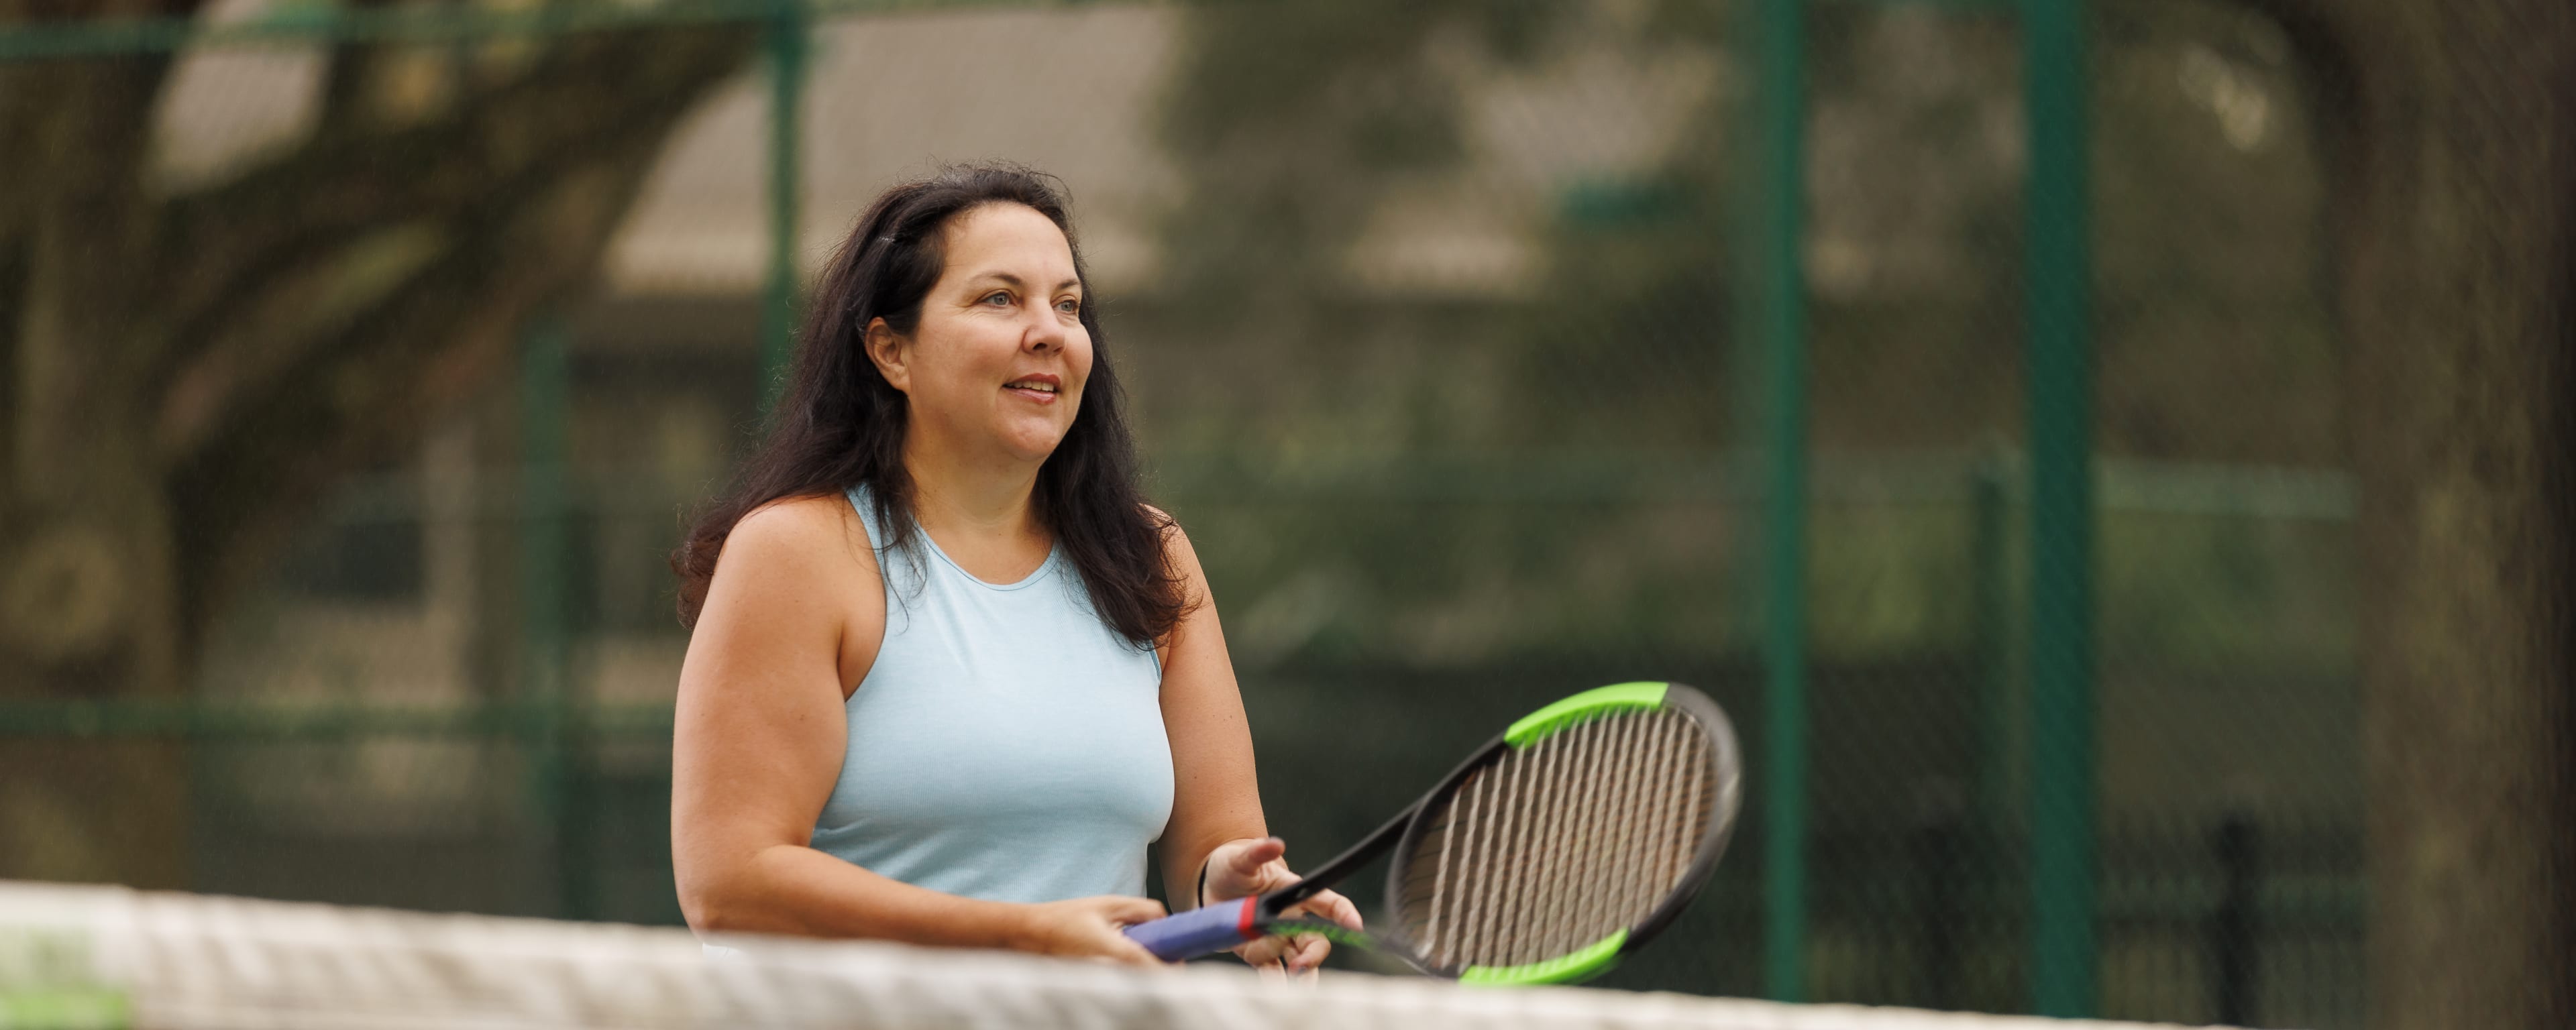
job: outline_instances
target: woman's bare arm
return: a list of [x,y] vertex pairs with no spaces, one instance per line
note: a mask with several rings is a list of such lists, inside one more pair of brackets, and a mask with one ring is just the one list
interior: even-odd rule
[[[1200,562],[1185,535],[1176,525],[1168,533],[1171,567],[1185,578],[1191,609],[1160,649],[1163,665],[1161,705],[1175,765],[1175,807],[1160,844],[1167,894],[1177,908],[1197,907],[1200,870],[1205,867],[1209,901],[1239,898],[1289,884],[1297,879],[1284,859],[1285,844],[1267,836],[1248,724],[1217,614]],[[1330,949],[1320,937],[1288,943],[1269,938],[1238,950],[1254,966],[1282,963],[1292,970],[1311,969]],[[1354,928],[1361,924],[1355,907],[1335,891],[1323,891],[1301,907]]]
[[1205,585],[1204,573],[1186,535],[1175,525],[1168,532],[1169,559],[1174,571],[1184,577],[1189,609],[1181,624],[1162,642],[1160,704],[1173,755],[1175,782],[1174,808],[1159,845],[1167,893],[1177,909],[1196,907],[1200,870],[1213,850],[1229,841],[1265,837],[1267,830],[1259,795],[1250,733],[1216,609]]

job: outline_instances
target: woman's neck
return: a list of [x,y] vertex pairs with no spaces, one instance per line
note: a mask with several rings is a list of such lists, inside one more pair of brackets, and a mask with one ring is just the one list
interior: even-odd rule
[[1043,535],[1033,512],[1032,500],[1039,463],[976,461],[945,451],[916,434],[906,441],[904,464],[913,489],[914,520],[925,529],[944,537],[957,534],[988,540],[1028,539]]

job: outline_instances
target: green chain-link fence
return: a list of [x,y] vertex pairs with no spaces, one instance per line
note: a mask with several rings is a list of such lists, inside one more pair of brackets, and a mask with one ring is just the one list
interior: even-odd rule
[[[1153,495],[1189,525],[1226,618],[1276,828],[1307,861],[1364,831],[1507,717],[1571,689],[1642,677],[1698,683],[1736,714],[1756,760],[1747,821],[1708,896],[1612,985],[1993,1010],[2324,1027],[2358,1026],[2364,1000],[2350,494],[2326,326],[2319,99],[2270,26],[2226,4],[1701,3],[865,6],[746,3],[246,6],[206,21],[0,27],[12,70],[169,59],[143,179],[162,192],[210,191],[351,119],[461,119],[564,46],[616,46],[638,61],[686,36],[741,34],[745,64],[671,97],[685,112],[635,156],[651,173],[594,199],[626,206],[577,289],[549,299],[464,399],[334,488],[281,556],[208,622],[184,698],[7,696],[0,727],[21,754],[179,762],[186,887],[275,897],[674,922],[667,839],[669,699],[683,649],[662,557],[746,440],[784,351],[795,286],[875,190],[944,159],[1018,159],[1065,178],[1148,450]],[[396,177],[429,153],[349,154],[345,174]],[[332,259],[402,266],[401,239]]]

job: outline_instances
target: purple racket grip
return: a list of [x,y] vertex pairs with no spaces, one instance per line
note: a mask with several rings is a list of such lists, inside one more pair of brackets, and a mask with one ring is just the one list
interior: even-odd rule
[[1216,904],[1154,921],[1125,927],[1123,933],[1166,962],[1175,962],[1228,949],[1262,935],[1255,916],[1259,898],[1255,896]]

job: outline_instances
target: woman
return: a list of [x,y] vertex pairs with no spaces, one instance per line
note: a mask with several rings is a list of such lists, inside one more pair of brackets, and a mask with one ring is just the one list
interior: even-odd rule
[[[1165,914],[1142,894],[1146,844],[1158,841],[1168,896],[1184,907],[1251,895],[1295,880],[1264,824],[1241,701],[1199,562],[1180,528],[1136,494],[1133,448],[1062,198],[1045,177],[1010,167],[965,167],[894,188],[873,204],[818,283],[785,402],[737,485],[698,523],[677,555],[682,621],[694,629],[680,681],[674,756],[673,847],[680,902],[694,929],[873,938],[1154,963],[1120,928]],[[1328,951],[1320,938],[1254,941],[1237,952],[1265,970],[1308,972]],[[1309,909],[1357,927],[1350,902],[1326,892]]]

